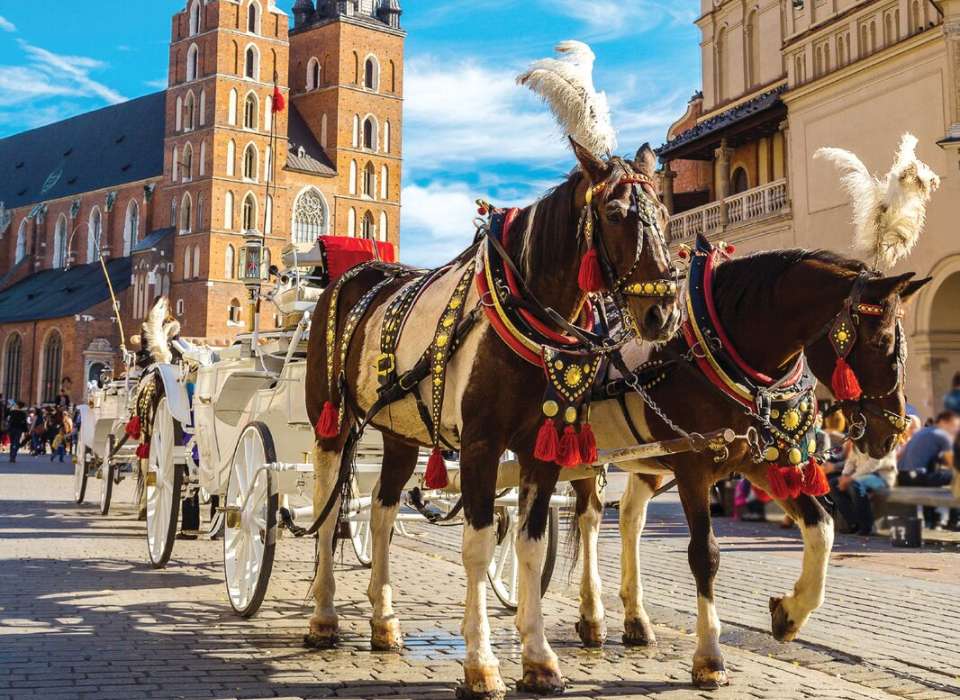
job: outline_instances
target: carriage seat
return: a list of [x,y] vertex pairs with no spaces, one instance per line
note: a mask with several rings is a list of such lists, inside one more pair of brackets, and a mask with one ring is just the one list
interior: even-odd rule
[[282,259],[284,267],[288,269],[306,267],[324,267],[323,253],[318,242],[308,250],[304,251],[299,249],[293,244],[287,246],[282,253]]
[[171,345],[187,362],[192,362],[200,366],[206,366],[217,362],[219,358],[216,352],[210,347],[196,345],[182,338],[176,338],[171,341]]

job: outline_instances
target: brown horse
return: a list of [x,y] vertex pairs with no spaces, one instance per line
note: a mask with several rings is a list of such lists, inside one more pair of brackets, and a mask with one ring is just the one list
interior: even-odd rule
[[[401,374],[418,363],[438,332],[438,323],[446,320],[457,291],[469,285],[461,305],[476,320],[446,364],[445,379],[424,379],[418,387],[429,403],[434,380],[445,385],[438,429],[443,442],[460,450],[460,477],[464,509],[463,561],[468,578],[463,628],[466,644],[465,681],[460,694],[469,697],[496,697],[506,692],[491,648],[485,605],[485,577],[495,547],[494,506],[499,457],[509,448],[518,454],[521,465],[521,534],[518,540],[520,603],[516,622],[522,639],[523,688],[548,693],[564,687],[556,656],[544,636],[539,591],[549,501],[559,474],[558,465],[533,458],[546,382],[543,369],[522,359],[494,331],[482,308],[492,300],[474,286],[470,268],[486,241],[481,240],[439,273],[416,299],[396,346],[395,364]],[[671,276],[669,256],[661,233],[666,213],[649,188],[657,161],[649,148],[640,149],[636,161],[601,160],[574,144],[580,167],[565,182],[516,216],[505,253],[525,282],[527,299],[535,299],[569,321],[577,317],[586,296],[579,283],[581,261],[591,247],[581,222],[593,216],[595,243],[603,248],[609,263],[604,279],[608,286],[620,288]],[[338,637],[338,617],[335,609],[332,546],[338,522],[323,511],[336,513],[345,476],[341,471],[341,456],[347,441],[345,425],[364,416],[378,400],[377,360],[381,358],[381,331],[389,305],[416,277],[411,271],[369,267],[342,285],[335,308],[331,289],[318,302],[309,346],[306,397],[308,415],[322,427],[328,403],[345,407],[337,437],[320,438],[315,453],[315,505],[319,528],[318,567],[312,589],[316,604],[305,641],[310,646],[331,646]],[[409,395],[386,406],[371,422],[384,434],[384,470],[374,493],[371,521],[373,570],[368,595],[373,606],[372,647],[391,650],[402,645],[399,624],[393,610],[388,563],[388,542],[403,488],[415,470],[419,446],[436,445],[413,397]],[[630,296],[623,301],[645,339],[663,340],[674,333],[679,316],[674,298]],[[652,227],[641,222],[640,206],[652,206],[658,215]],[[366,313],[350,313],[365,294],[370,308]],[[355,336],[343,346],[347,323],[356,323]]]
[[[857,335],[846,358],[864,391],[860,400],[842,402],[848,422],[861,427],[854,443],[860,450],[878,458],[893,449],[904,426],[902,305],[929,280],[911,281],[912,273],[888,278],[868,271],[861,262],[818,251],[787,250],[754,254],[718,265],[712,287],[716,313],[729,341],[751,368],[776,379],[804,353],[814,375],[829,388],[838,354],[827,335],[854,295],[852,322]],[[692,452],[619,466],[632,473],[619,507],[622,544],[620,596],[625,609],[624,642],[629,645],[654,644],[654,631],[643,606],[638,549],[649,500],[667,476],[675,477],[690,531],[689,561],[698,589],[698,643],[693,662],[693,683],[708,689],[728,683],[719,643],[720,625],[714,604],[713,580],[719,566],[719,551],[710,525],[709,490],[714,483],[736,471],[769,493],[768,467],[754,459],[746,442],[740,439],[729,446],[729,457],[716,462],[713,452]],[[666,362],[664,371],[647,393],[655,406],[686,431],[704,433],[728,427],[743,436],[757,421],[700,375],[687,341],[680,337],[653,352],[649,360]],[[830,517],[814,496],[804,494],[776,500],[800,525],[804,542],[802,573],[791,594],[770,599],[773,635],[780,641],[792,640],[823,599],[826,569],[834,535]],[[606,635],[597,561],[597,541],[602,509],[594,479],[575,482],[583,561],[579,633],[585,645],[601,645]],[[599,446],[611,447],[676,438],[677,433],[635,393],[628,393],[623,404],[612,400],[593,403],[593,418]],[[627,365],[635,369],[641,362],[635,356]],[[872,313],[856,314],[858,305]]]

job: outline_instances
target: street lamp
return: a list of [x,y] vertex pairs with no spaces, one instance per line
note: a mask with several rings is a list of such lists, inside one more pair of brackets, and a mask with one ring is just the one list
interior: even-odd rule
[[240,278],[248,292],[248,301],[246,323],[248,332],[255,333],[257,325],[257,313],[262,283],[264,278],[263,271],[263,257],[264,245],[263,236],[254,229],[248,229],[245,234],[243,248],[243,265]]

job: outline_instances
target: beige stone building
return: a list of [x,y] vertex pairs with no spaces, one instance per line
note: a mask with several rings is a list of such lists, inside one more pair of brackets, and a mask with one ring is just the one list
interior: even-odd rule
[[915,253],[898,268],[934,278],[917,299],[909,315],[908,399],[926,416],[938,411],[952,375],[960,369],[960,177],[960,0],[701,0],[702,94],[694,95],[687,113],[671,129],[659,153],[664,166],[664,196],[673,213],[669,237],[676,244],[703,233],[735,243],[741,251],[790,246],[832,249],[847,253],[852,235],[851,210],[832,166],[811,156],[821,146],[836,146],[855,151],[873,172],[886,173],[901,133],[909,130],[919,138],[918,155],[941,175],[943,186],[930,205],[927,229]]

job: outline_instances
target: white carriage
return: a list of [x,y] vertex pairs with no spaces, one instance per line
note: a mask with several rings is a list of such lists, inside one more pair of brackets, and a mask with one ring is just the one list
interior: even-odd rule
[[[90,391],[87,402],[78,406],[79,422],[74,460],[75,480],[75,500],[78,504],[84,502],[89,478],[100,480],[99,509],[102,515],[107,515],[110,508],[114,487],[128,477],[136,477],[138,473],[137,442],[128,438],[126,428],[132,412],[132,405],[138,374],[135,369],[124,377],[114,380],[107,374],[101,379],[102,386]],[[133,367],[132,358],[128,357],[127,367]]]

